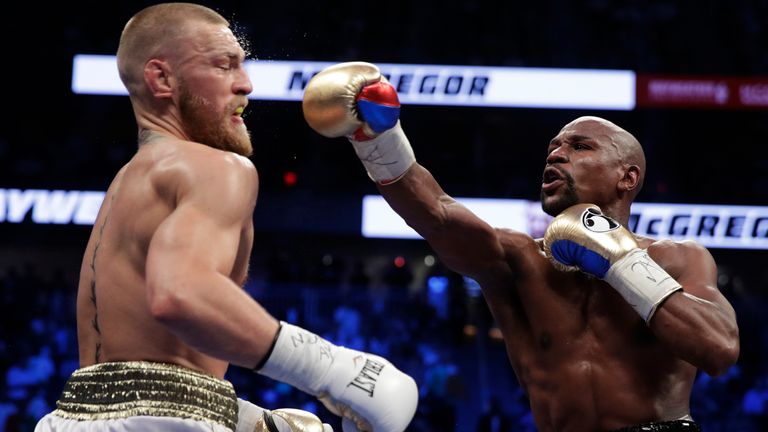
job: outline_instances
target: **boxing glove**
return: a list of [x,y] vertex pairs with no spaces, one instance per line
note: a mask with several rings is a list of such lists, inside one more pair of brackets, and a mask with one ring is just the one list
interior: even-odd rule
[[238,422],[235,432],[334,432],[331,426],[323,423],[316,415],[306,411],[295,409],[279,409],[270,411],[242,399],[238,399]]
[[382,357],[335,345],[311,332],[281,321],[280,329],[268,358],[258,373],[291,385],[316,397],[332,412],[343,417],[342,429],[346,432],[354,431],[379,432],[403,432],[415,414],[418,401],[418,391],[415,381]]
[[330,66],[313,77],[305,89],[302,106],[305,119],[310,127],[322,135],[330,138],[347,136],[370,176],[374,181],[384,184],[395,182],[405,174],[415,161],[413,150],[399,123],[400,105],[396,90],[381,74],[380,70],[373,64],[361,62],[349,62]]
[[659,305],[669,296],[683,287],[650,257],[645,249],[640,248],[633,234],[615,220],[603,214],[599,207],[592,204],[577,204],[565,210],[555,218],[547,229],[544,236],[544,252],[558,268],[566,270],[577,269],[608,282],[639,314],[648,323]]

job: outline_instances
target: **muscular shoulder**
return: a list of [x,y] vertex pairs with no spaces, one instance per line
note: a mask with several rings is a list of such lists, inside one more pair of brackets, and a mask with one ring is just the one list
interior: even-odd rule
[[[648,243],[647,248],[654,251],[657,254],[663,255],[682,256],[709,254],[708,250],[700,244],[692,240],[676,241],[667,239],[657,240],[645,239]],[[644,241],[640,241],[642,246]]]
[[202,146],[197,150],[201,150],[192,154],[189,160],[190,165],[193,169],[190,174],[197,180],[211,182],[230,189],[236,189],[243,192],[247,192],[257,185],[257,175],[256,170],[251,161],[244,157],[233,153]]
[[176,140],[170,140],[165,148],[158,149],[155,162],[155,174],[160,175],[167,174],[184,180],[193,182],[204,181],[208,183],[221,183],[225,185],[232,183],[241,183],[245,187],[256,182],[256,169],[249,159],[234,153],[216,149],[200,144],[188,141]]
[[192,142],[163,137],[141,148],[135,159],[145,168],[146,175],[157,195],[172,207],[176,207],[183,201],[193,198],[210,206],[228,208],[237,213],[254,208],[258,190],[258,176],[254,165],[246,158],[233,153],[219,150]]
[[185,174],[198,178],[204,178],[211,181],[236,181],[240,179],[245,180],[253,180],[256,174],[255,166],[246,158],[234,153],[220,150],[196,143],[185,141],[179,141],[178,150],[171,155],[170,161],[177,163],[182,168],[191,169]]
[[508,264],[513,267],[518,267],[531,260],[543,256],[543,250],[539,240],[534,239],[528,234],[521,232],[503,228],[497,228],[496,231],[501,245],[504,251],[506,258]]
[[496,234],[503,247],[507,250],[512,249],[516,250],[525,249],[533,247],[536,247],[536,241],[528,234],[506,228],[495,228]]
[[540,278],[551,266],[545,256],[539,242],[526,233],[503,228],[494,228],[493,231],[498,251],[484,259],[482,267],[474,273],[465,273],[480,282],[487,295],[500,295],[509,296],[511,288],[515,286],[523,280],[530,280]]
[[664,267],[671,273],[676,273],[680,274],[693,269],[697,269],[702,270],[707,268],[713,270],[715,269],[714,261],[710,253],[705,247],[698,243],[690,240],[680,241],[674,241],[666,239],[664,240],[650,241],[647,247],[649,253],[653,259]]

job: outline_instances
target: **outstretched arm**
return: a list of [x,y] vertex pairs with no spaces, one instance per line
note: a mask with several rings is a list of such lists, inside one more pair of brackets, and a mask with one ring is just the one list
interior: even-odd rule
[[412,227],[428,241],[449,267],[460,273],[475,277],[486,274],[491,265],[504,265],[505,258],[499,237],[494,229],[444,192],[430,173],[415,161],[413,150],[398,121],[400,106],[396,91],[381,74],[377,67],[368,63],[352,62],[339,64],[326,69],[314,77],[306,88],[303,104],[305,118],[311,127],[324,136],[331,137],[347,136],[370,176],[393,209]]
[[659,339],[679,357],[702,369],[711,375],[720,375],[736,362],[739,354],[739,338],[736,317],[733,308],[717,287],[717,268],[711,255],[704,247],[692,242],[677,243],[662,241],[651,245],[648,249],[649,255],[683,286],[683,290],[671,295],[658,309],[650,323],[651,328]]
[[415,162],[405,175],[395,183],[386,185],[378,184],[378,188],[391,207],[415,230],[427,240],[446,265],[459,273],[475,277],[491,271],[493,266],[506,266],[504,252],[497,231],[461,204],[445,193],[429,171]]

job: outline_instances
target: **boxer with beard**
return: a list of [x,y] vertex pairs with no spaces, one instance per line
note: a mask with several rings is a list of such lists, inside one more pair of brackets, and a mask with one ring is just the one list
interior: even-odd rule
[[416,382],[381,357],[334,345],[301,328],[277,320],[241,288],[246,281],[254,231],[252,218],[258,191],[258,173],[248,157],[253,149],[242,115],[253,86],[244,66],[246,53],[223,17],[207,7],[186,3],[168,3],[148,7],[131,18],[123,30],[117,55],[118,70],[129,94],[139,131],[137,153],[117,174],[108,189],[83,256],[77,300],[77,318],[80,367],[70,377],[55,410],[38,423],[36,431],[216,431],[327,432],[332,429],[311,413],[283,408],[271,412],[237,398],[231,384],[224,379],[229,364],[250,368],[319,397],[332,411],[344,417],[344,431],[403,432],[415,412],[417,400]]

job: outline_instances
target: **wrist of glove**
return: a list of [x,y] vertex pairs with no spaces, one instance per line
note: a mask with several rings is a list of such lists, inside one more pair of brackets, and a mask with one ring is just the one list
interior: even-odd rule
[[238,422],[235,432],[334,432],[331,426],[322,422],[315,414],[305,411],[297,409],[288,409],[267,410],[242,399],[238,399]]
[[640,248],[633,234],[616,221],[602,213],[598,207],[592,204],[577,204],[565,210],[555,218],[547,229],[544,238],[545,253],[558,268],[564,270],[577,269],[604,280],[610,284],[648,324],[659,305],[668,297],[683,287],[648,255],[646,250]]
[[371,179],[383,185],[394,183],[402,177],[415,162],[415,157],[411,146],[398,121],[392,128],[371,139],[360,141],[360,133],[348,137]]
[[648,324],[661,303],[668,297],[682,288],[680,284],[662,268],[648,255],[647,250],[637,248],[630,251],[612,265],[605,275],[604,280],[610,284]]
[[316,397],[330,410],[345,419],[343,426],[345,431],[403,432],[415,413],[418,400],[418,391],[413,379],[399,370],[384,358],[335,345],[311,332],[282,321],[280,331],[271,354],[258,373],[289,384]]

